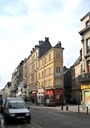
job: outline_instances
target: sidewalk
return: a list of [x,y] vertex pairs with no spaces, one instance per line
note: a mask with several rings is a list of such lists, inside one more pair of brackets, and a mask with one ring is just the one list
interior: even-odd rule
[[[59,110],[62,111],[74,112],[81,113],[90,114],[90,109],[86,108],[88,107],[84,107],[81,105],[71,105],[67,104],[69,105],[62,105],[54,107],[54,108]],[[36,103],[28,102],[25,103],[31,107],[31,108],[36,107],[34,108],[40,107],[38,108],[42,107],[46,107],[46,106],[45,106],[42,104],[36,105]],[[53,110],[53,107],[48,107],[46,108],[50,108],[51,109],[52,108]]]

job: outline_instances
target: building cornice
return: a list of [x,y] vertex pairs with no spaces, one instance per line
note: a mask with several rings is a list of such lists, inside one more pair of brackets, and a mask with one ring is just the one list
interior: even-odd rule
[[89,30],[90,32],[90,26],[89,26],[85,28],[78,33],[81,35],[81,36],[88,32]]

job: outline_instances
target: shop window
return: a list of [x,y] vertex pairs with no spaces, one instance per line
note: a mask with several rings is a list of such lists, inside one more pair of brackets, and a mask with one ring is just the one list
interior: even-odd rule
[[55,96],[56,100],[60,100],[61,99],[61,95],[59,94],[58,94]]

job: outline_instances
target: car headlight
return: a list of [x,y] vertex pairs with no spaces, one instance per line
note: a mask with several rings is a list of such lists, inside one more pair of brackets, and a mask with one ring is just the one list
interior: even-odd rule
[[15,114],[10,114],[11,117],[15,117]]
[[27,113],[24,115],[28,116],[31,114]]

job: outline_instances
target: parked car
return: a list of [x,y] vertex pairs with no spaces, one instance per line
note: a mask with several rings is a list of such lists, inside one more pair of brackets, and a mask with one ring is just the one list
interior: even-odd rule
[[3,112],[5,119],[6,122],[10,120],[26,120],[29,124],[31,121],[31,114],[29,108],[27,108],[25,103],[23,99],[19,98],[15,98],[17,97],[13,98],[6,98],[5,101],[3,109]]
[[44,106],[56,106],[56,104],[54,100],[52,99],[48,99],[44,102]]
[[69,104],[76,104],[76,100],[75,99],[71,97],[72,98],[66,98],[66,103]]

